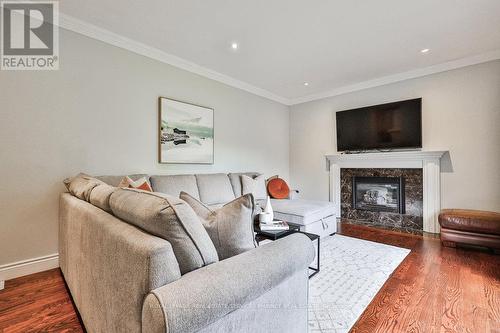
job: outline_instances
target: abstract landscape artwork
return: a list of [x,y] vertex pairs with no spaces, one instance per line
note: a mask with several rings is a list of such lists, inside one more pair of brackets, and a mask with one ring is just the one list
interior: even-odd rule
[[207,164],[213,164],[214,160],[214,110],[210,108],[183,102],[161,97],[159,101],[159,131],[160,135],[159,146],[159,163],[165,163]]

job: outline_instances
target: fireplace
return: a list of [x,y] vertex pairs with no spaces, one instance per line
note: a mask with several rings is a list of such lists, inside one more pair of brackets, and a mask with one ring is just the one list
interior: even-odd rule
[[373,226],[379,226],[393,230],[417,233],[421,232],[423,228],[423,220],[422,216],[423,210],[423,181],[422,169],[400,168],[342,168],[340,172],[341,212],[341,218],[349,222]]
[[[336,214],[343,219],[359,221],[365,221],[372,225],[386,226],[392,229],[412,232],[414,230],[435,233],[439,233],[439,225],[437,217],[440,210],[440,162],[446,151],[404,151],[399,152],[368,153],[352,154],[334,154],[326,156],[329,163],[330,177],[330,199],[336,206]],[[405,180],[405,214],[401,214],[389,212],[377,212],[353,208],[352,191],[352,176],[383,177],[398,177],[403,176]]]
[[389,212],[401,214],[405,214],[404,181],[404,177],[379,177],[353,176],[352,192],[352,197],[353,201],[352,206],[355,209],[382,212]]

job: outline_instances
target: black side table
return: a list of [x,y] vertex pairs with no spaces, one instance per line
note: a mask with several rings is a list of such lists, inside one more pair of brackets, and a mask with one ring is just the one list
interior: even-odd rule
[[274,241],[278,239],[282,238],[295,233],[300,233],[305,235],[310,238],[311,242],[317,240],[317,256],[316,267],[309,267],[309,269],[313,271],[309,276],[310,278],[317,274],[320,270],[320,236],[315,234],[300,231],[300,227],[296,225],[289,224],[289,230],[281,231],[261,231],[257,229],[255,230],[256,234],[255,238],[258,244],[259,243],[264,240],[269,240]]

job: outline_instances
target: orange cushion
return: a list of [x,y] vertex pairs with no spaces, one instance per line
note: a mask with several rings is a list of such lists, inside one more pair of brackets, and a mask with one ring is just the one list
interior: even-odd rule
[[143,181],[142,183],[133,182],[135,183],[129,185],[129,187],[146,191],[152,192],[152,188],[151,187],[147,181]]
[[135,181],[130,178],[131,177],[125,176],[121,181],[118,186],[119,187],[131,188],[138,189],[146,191],[153,192],[151,186],[145,177],[143,177]]
[[287,184],[283,179],[279,178],[274,178],[269,181],[267,187],[268,192],[272,198],[279,199],[283,199],[288,198],[290,190],[288,185]]

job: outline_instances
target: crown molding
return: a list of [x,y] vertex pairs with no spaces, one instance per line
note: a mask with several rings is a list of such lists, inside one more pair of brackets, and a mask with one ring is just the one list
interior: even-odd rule
[[500,59],[500,49],[493,51],[455,60],[401,73],[382,77],[376,79],[360,82],[355,84],[337,88],[320,93],[308,95],[303,97],[292,99],[290,101],[290,105],[294,105],[345,94],[371,88],[416,78],[460,68]]
[[60,27],[103,42],[135,53],[176,67],[222,83],[274,101],[285,105],[289,105],[290,101],[289,99],[279,96],[266,90],[199,65],[142,43],[120,35],[65,14],[59,13],[59,25]]
[[485,53],[405,72],[382,77],[353,84],[297,98],[287,98],[273,93],[269,91],[202,66],[147,45],[99,27],[60,12],[59,17],[59,26],[63,28],[100,41],[170,65],[228,85],[285,105],[290,106],[345,94],[420,77],[473,65],[500,59],[500,49]]

